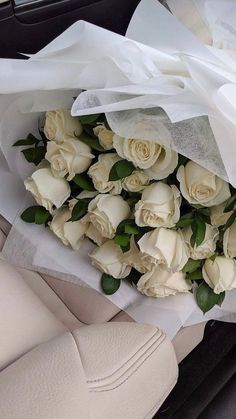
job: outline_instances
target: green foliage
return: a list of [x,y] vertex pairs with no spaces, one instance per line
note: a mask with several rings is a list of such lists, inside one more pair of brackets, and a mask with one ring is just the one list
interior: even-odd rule
[[91,125],[90,124],[94,125],[94,123],[98,121],[98,120],[101,115],[102,114],[91,114],[93,115],[89,115],[79,116],[78,118],[82,125],[85,124]]
[[103,291],[106,295],[111,295],[115,293],[119,288],[122,280],[114,278],[113,277],[107,274],[103,273],[103,274],[101,278],[101,287]]
[[199,246],[203,241],[205,237],[206,227],[206,225],[202,218],[197,216],[191,225],[192,233],[191,240],[190,238],[191,246],[194,247],[196,243],[196,246]]
[[113,165],[109,174],[109,181],[116,181],[124,178],[127,177],[132,174],[132,172],[136,169],[132,162],[126,161],[128,160],[122,159],[124,160],[120,160]]
[[[30,145],[35,146],[23,150],[21,151],[28,162],[31,163],[35,164],[36,166],[44,159],[46,152],[46,144],[47,140],[44,140],[43,136],[41,139],[36,138],[33,134],[30,133],[25,139],[21,139],[14,143],[12,147],[24,147]],[[44,145],[40,145],[40,143],[42,144]],[[40,135],[42,135],[41,132]]]
[[52,219],[51,215],[44,207],[40,206],[32,206],[28,208],[21,214],[21,219],[26,222],[29,223],[33,223],[41,225],[42,224],[46,224]]
[[114,242],[120,246],[123,247],[127,247],[129,245],[130,241],[130,236],[125,234],[120,234],[122,235],[116,235],[114,239]]
[[229,218],[223,228],[223,231],[226,231],[234,222],[236,218],[236,211],[234,211]]
[[203,312],[204,314],[213,308],[216,304],[221,305],[224,299],[225,295],[225,293],[215,294],[213,290],[204,282],[202,282],[198,288],[196,293],[196,297],[197,303],[199,307]]
[[189,226],[193,223],[194,219],[194,214],[193,212],[185,214],[181,217],[180,218],[178,222],[177,222],[175,227],[178,228],[184,228]]
[[41,141],[37,139],[34,135],[30,133],[25,139],[21,139],[17,141],[13,144],[13,148],[14,147],[22,146],[33,145],[40,142]]
[[192,260],[194,259],[189,258],[187,262],[183,268],[182,271],[185,273],[191,273],[193,272],[201,266],[201,261],[197,260]]
[[79,199],[78,201],[73,208],[72,213],[71,221],[73,222],[77,221],[83,217],[87,214],[89,202],[91,201],[91,198],[85,198],[83,199]]
[[118,225],[116,230],[116,234],[124,234],[122,233],[129,234],[137,234],[139,233],[139,229],[137,225],[135,224],[135,220],[133,219],[125,219]]
[[233,210],[236,202],[236,194],[233,195],[227,200],[225,204],[224,213],[226,213]]
[[186,274],[186,278],[190,280],[195,281],[201,280],[203,279],[202,270],[203,269],[198,269],[193,272],[189,272]]
[[29,148],[21,151],[24,155],[25,159],[30,163],[32,163],[37,166],[44,158],[46,153],[46,147],[44,146],[40,146],[33,148]]
[[98,137],[93,138],[89,135],[85,133],[83,133],[79,136],[76,136],[77,139],[82,142],[86,144],[93,149],[100,152],[105,152],[104,148],[101,146],[97,138]]
[[130,273],[125,279],[132,285],[137,285],[138,282],[140,278],[143,274],[137,271],[136,269],[132,268]]
[[75,184],[81,188],[81,189],[89,191],[95,191],[95,189],[91,180],[89,176],[88,175],[83,173],[84,174],[76,174],[74,178],[72,180]]

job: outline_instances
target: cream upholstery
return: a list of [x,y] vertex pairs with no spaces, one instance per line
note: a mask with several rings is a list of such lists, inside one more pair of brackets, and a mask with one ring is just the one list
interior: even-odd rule
[[[82,328],[74,333],[75,340],[77,341],[88,384],[92,419],[115,418],[113,419],[149,418],[160,406],[169,393],[177,378],[177,363],[172,345],[167,337],[161,331],[149,326],[132,323],[111,323],[104,325],[95,325]],[[112,342],[113,351],[109,350]],[[97,356],[102,353],[102,357]]]
[[65,327],[58,321],[36,296],[24,281],[21,275],[12,267],[7,263],[0,259],[0,335],[1,339],[0,352],[0,369],[5,367],[17,359],[18,357],[27,352],[39,344],[66,331]]
[[83,323],[90,324],[105,322],[109,321],[109,320],[120,312],[119,308],[111,302],[101,294],[95,290],[91,288],[80,286],[76,284],[66,281],[56,279],[47,275],[43,275],[43,277],[48,284],[64,302],[68,306],[75,316],[79,318]]
[[176,356],[178,363],[180,363],[203,339],[206,322],[201,323],[190,326],[182,328],[177,334],[172,341],[175,350]]
[[[40,274],[23,269],[11,267],[0,255],[0,394],[1,418],[6,419],[68,419],[72,418],[111,419],[151,418],[168,394],[176,381],[177,372],[176,355],[179,362],[202,340],[205,323],[182,329],[173,340],[176,356],[169,339],[154,327],[135,324],[132,318],[94,290],[47,276],[43,278]],[[0,218],[0,251],[9,230],[9,224]],[[107,322],[113,321],[104,325],[98,324],[84,327],[84,324]]]
[[3,419],[89,419],[89,411],[88,392],[85,375],[76,345],[71,334],[66,333],[37,347],[23,356],[18,360],[0,373],[0,400],[1,412],[0,417]]
[[0,353],[0,396],[1,416],[5,419],[68,419],[72,418],[111,419],[151,418],[153,413],[157,410],[176,382],[178,370],[174,349],[169,339],[155,327],[133,323],[110,323],[81,327],[70,333],[62,323],[54,316],[26,283],[21,273],[0,258],[0,334],[1,338]]
[[34,272],[24,269],[17,268],[17,270],[31,289],[38,297],[43,303],[54,315],[65,327],[67,329],[72,331],[77,328],[84,325],[77,317],[75,317],[72,313],[67,307],[64,303],[47,284],[44,280],[38,273]]
[[[66,327],[72,330],[84,324],[91,324],[109,321],[133,322],[134,320],[126,313],[121,311],[112,303],[102,295],[93,289],[84,287],[53,277],[30,272],[26,270],[20,270],[25,280],[31,288],[43,302],[60,320]],[[188,355],[203,338],[205,323],[200,324],[181,329],[174,339],[173,342],[178,362]],[[10,229],[10,225],[4,218],[0,216],[0,250]]]

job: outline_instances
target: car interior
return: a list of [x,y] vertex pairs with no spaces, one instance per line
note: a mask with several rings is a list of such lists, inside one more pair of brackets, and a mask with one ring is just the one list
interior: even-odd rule
[[[0,419],[58,419],[62,418],[127,419],[161,418],[178,419],[235,419],[236,413],[236,324],[213,320],[182,328],[172,341],[156,326],[136,324],[130,316],[112,303],[104,296],[93,289],[44,274],[11,266],[0,252],[0,333],[2,337],[0,347]],[[22,58],[24,54],[34,54],[76,21],[81,19],[123,35],[139,0],[0,0],[0,58]],[[0,216],[0,250],[2,249],[11,227],[4,218]]]

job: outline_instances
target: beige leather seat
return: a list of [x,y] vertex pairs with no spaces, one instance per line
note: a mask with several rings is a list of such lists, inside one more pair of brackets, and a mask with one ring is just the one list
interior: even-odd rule
[[[13,267],[0,255],[0,410],[1,419],[112,419],[151,418],[176,383],[178,370],[174,349],[169,339],[159,330],[153,326],[116,322],[86,326],[68,309],[64,303],[38,274]],[[3,225],[0,237],[2,245],[5,238],[6,229]]]
[[[26,270],[12,267],[0,256],[0,392],[1,418],[6,419],[35,419],[104,418],[150,418],[170,392],[176,380],[177,372],[176,358],[179,363],[202,339],[205,325],[201,324],[181,329],[171,344],[162,332],[151,326],[136,325],[133,320],[102,295],[92,289],[83,287],[72,283]],[[10,227],[6,221],[0,217],[0,251],[3,246]]]

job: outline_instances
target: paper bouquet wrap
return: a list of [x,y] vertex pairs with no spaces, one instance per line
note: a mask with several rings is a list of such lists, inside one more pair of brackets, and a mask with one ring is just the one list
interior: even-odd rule
[[[0,68],[0,144],[1,148],[0,163],[1,182],[0,195],[0,212],[13,226],[3,251],[5,256],[21,266],[53,274],[58,277],[100,290],[100,272],[90,264],[88,255],[92,252],[94,245],[86,240],[78,252],[65,247],[45,229],[23,223],[19,215],[33,200],[26,192],[22,181],[35,170],[33,165],[27,164],[19,148],[12,146],[15,142],[31,133],[36,136],[47,111],[62,109],[71,109],[71,115],[75,117],[105,113],[108,126],[117,137],[148,140],[172,150],[199,164],[224,181],[236,187],[236,38],[233,18],[236,14],[236,7],[233,1],[214,1],[214,14],[211,7],[212,1],[189,2],[185,12],[190,11],[192,23],[186,14],[180,14],[186,1],[169,1],[168,5],[177,18],[171,14],[155,0],[142,0],[134,14],[125,37],[118,35],[82,21],[76,23],[42,50],[28,59],[18,60],[1,59]],[[181,326],[192,324],[212,318],[235,321],[236,317],[235,301],[236,291],[228,293],[221,307],[215,306],[205,317],[198,307],[191,293],[181,294],[163,299],[148,298],[138,293],[136,289],[123,282],[116,294],[107,297],[137,321],[147,322],[158,325],[171,336],[175,335]]]

